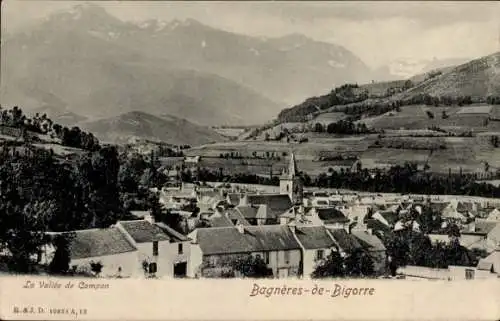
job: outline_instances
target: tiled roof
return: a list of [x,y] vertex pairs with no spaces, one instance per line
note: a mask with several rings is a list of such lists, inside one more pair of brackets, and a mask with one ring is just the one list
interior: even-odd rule
[[353,235],[348,233],[343,229],[338,229],[328,228],[329,231],[340,248],[346,252],[350,252],[357,249],[362,249],[363,247]]
[[226,213],[231,221],[234,220],[238,221],[236,222],[243,225],[250,225],[246,219],[238,209],[234,208],[233,209],[229,209]]
[[351,232],[357,239],[362,246],[366,249],[370,251],[372,250],[375,251],[385,251],[386,249],[384,245],[380,239],[376,236],[369,233],[365,231],[355,231],[355,230]]
[[242,253],[287,250],[296,249],[300,249],[300,246],[288,227],[283,225],[263,225],[261,226],[244,226],[244,233],[240,233],[237,227],[206,228],[196,229],[196,241],[199,245],[204,255]]
[[315,209],[317,213],[319,218],[326,224],[340,223],[344,223],[349,222],[349,221],[343,213],[335,208],[331,207],[327,207],[329,208],[317,208]]
[[118,228],[114,227],[113,228],[101,229],[96,229],[75,231],[75,236],[70,243],[70,251],[72,259],[77,259],[88,258],[112,255],[134,251],[136,250],[135,246],[130,243],[122,232]]
[[224,215],[215,215],[211,217],[210,216],[209,223],[211,227],[233,227],[234,225],[229,218]]
[[335,243],[328,233],[326,228],[323,226],[296,226],[296,235],[302,245],[306,249],[313,249],[330,248],[336,245]]
[[170,239],[158,226],[154,225],[147,221],[143,220],[139,220],[135,221],[120,221],[119,223],[132,238],[135,242],[140,243],[144,243],[156,241],[169,241]]
[[190,239],[186,236],[176,231],[170,227],[163,223],[159,222],[154,224],[159,227],[170,239],[171,242],[180,242],[189,241]]
[[472,231],[467,227],[460,233],[464,234],[482,234],[486,235],[488,234],[497,227],[500,223],[500,222],[481,220],[479,219],[474,222],[470,224],[474,227],[474,231]]
[[231,193],[228,194],[229,201],[231,204],[236,206],[237,205],[240,203],[241,194]]
[[288,210],[293,206],[292,202],[289,196],[285,194],[261,194],[259,195],[248,195],[247,200],[248,204],[257,205],[267,205],[270,216],[277,217]]
[[251,219],[256,218],[258,210],[259,209],[258,206],[253,206],[250,205],[246,206],[237,206],[235,209],[240,212],[242,216],[246,219]]

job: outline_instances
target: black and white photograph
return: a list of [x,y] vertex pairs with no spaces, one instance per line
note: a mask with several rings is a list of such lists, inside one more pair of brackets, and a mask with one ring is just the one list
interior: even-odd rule
[[192,280],[220,279],[281,280],[384,279],[387,283],[402,280],[498,280],[500,273],[500,2],[269,1],[89,1],[1,0],[0,166],[0,276],[27,276],[77,278],[89,283],[111,279]]

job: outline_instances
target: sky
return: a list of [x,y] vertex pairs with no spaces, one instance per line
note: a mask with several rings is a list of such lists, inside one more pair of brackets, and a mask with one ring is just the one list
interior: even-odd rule
[[[345,47],[354,53],[370,66],[374,68],[387,64],[398,59],[421,59],[474,58],[500,51],[500,2],[454,2],[450,1],[440,2],[387,2],[383,1],[361,2],[350,1],[324,2],[303,1],[299,2],[253,2],[249,1],[239,2],[152,1],[95,1],[91,3],[100,4],[111,14],[122,20],[139,21],[150,19],[170,20],[191,18],[213,27],[247,35],[272,37],[295,33],[301,33],[316,40],[335,43]],[[8,32],[13,32],[58,10],[65,10],[84,1],[4,0],[2,4],[2,28]]]

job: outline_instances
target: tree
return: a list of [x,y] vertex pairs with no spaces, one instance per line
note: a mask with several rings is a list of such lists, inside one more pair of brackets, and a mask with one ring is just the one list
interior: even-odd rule
[[53,259],[49,265],[49,271],[54,274],[63,274],[68,272],[69,268],[69,264],[71,260],[70,255],[70,241],[75,236],[69,233],[65,234],[56,236],[53,243],[56,249],[54,255]]
[[318,278],[339,277],[343,277],[345,274],[344,261],[340,254],[336,251],[332,251],[329,256],[318,264],[311,275],[312,278]]
[[324,132],[324,128],[322,124],[320,123],[316,123],[314,129],[314,131],[320,133]]
[[98,262],[92,262],[94,261],[90,262],[91,271],[97,276],[99,276],[102,271],[103,265],[100,261]]
[[269,269],[263,259],[259,256],[255,257],[251,255],[246,256],[237,258],[231,264],[232,268],[240,273],[245,277],[256,278],[264,278],[271,277],[273,274],[271,269]]

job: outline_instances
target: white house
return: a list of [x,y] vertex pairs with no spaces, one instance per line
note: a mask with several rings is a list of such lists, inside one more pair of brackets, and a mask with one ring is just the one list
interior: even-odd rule
[[188,235],[192,243],[190,276],[207,277],[222,277],[224,273],[234,271],[230,264],[236,259],[249,255],[262,258],[267,266],[271,269],[275,278],[285,278],[299,275],[302,261],[302,254],[301,247],[289,227],[284,225],[271,225],[249,226],[237,225],[237,226],[214,228],[199,228]]
[[332,237],[324,226],[295,226],[291,225],[290,227],[301,247],[303,252],[303,275],[306,279],[310,277],[318,263],[329,256],[332,251],[336,251],[336,244]]
[[183,277],[189,275],[188,266],[188,262],[190,254],[190,240],[186,237],[163,224],[155,224],[147,220],[137,220],[133,221],[120,221],[116,224],[116,228],[123,232],[128,241],[137,248],[139,263],[146,269],[148,273],[153,273],[157,277]]
[[[108,228],[106,229],[96,229],[80,230],[72,232],[69,245],[70,255],[70,262],[69,266],[72,270],[91,273],[91,263],[99,263],[103,266],[99,275],[105,277],[142,277],[143,273],[138,262],[138,250],[118,228]],[[52,260],[55,251],[54,247],[47,245],[44,249],[42,256],[42,263],[49,264]],[[54,233],[54,236],[58,234],[67,234],[65,233]]]

